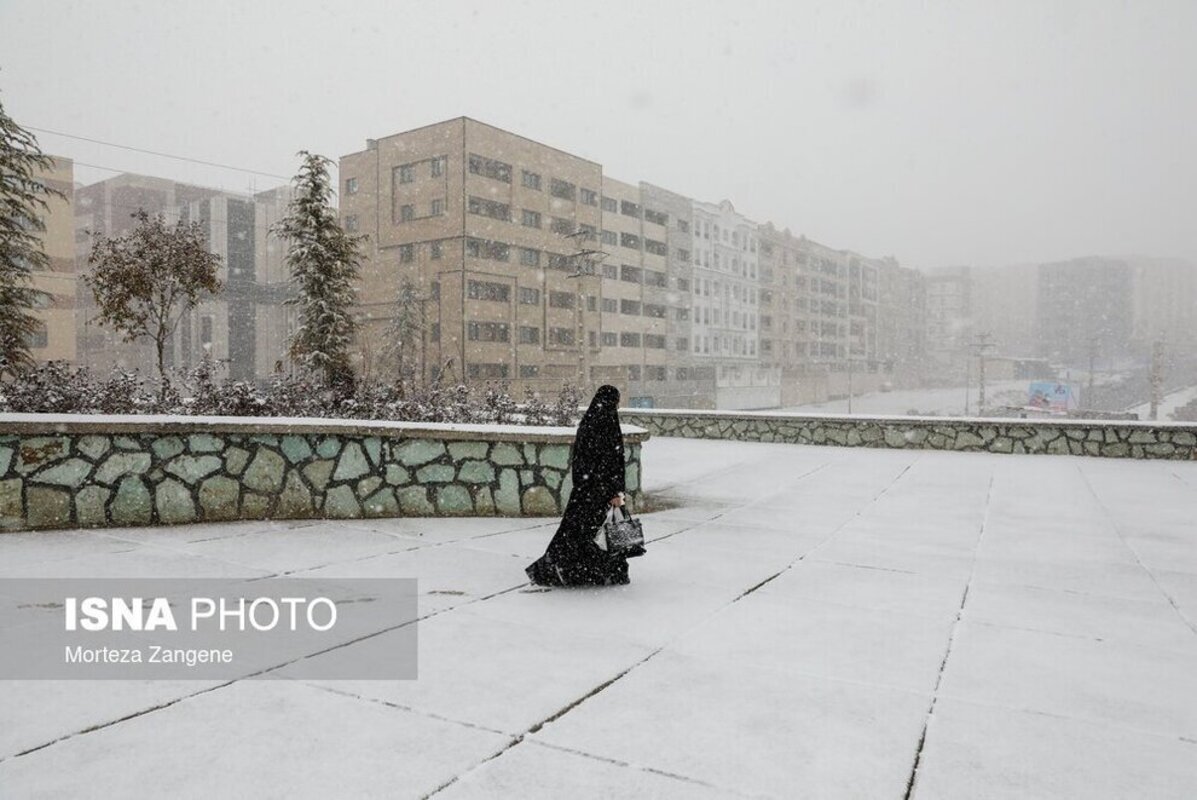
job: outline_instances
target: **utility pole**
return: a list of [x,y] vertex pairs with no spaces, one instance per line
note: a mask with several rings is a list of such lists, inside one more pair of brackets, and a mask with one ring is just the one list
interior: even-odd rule
[[[997,346],[989,340],[992,334],[987,332],[977,334],[976,341],[972,342],[972,347],[975,351],[978,359],[979,377],[978,414],[984,413],[986,402],[986,393],[985,356],[989,349]],[[967,413],[967,398],[966,400],[966,415]]]
[[583,229],[570,234],[564,234],[565,238],[570,239],[576,251],[569,256],[575,271],[567,277],[578,279],[576,297],[576,345],[578,349],[578,386],[581,391],[589,384],[586,358],[588,343],[586,339],[587,333],[585,322],[585,297],[583,291],[583,278],[596,275],[596,265],[609,255],[604,251],[587,247],[583,242],[594,237],[592,232]]
[[1097,351],[1097,346],[1099,339],[1099,335],[1094,335],[1088,338],[1088,356],[1089,360],[1088,373],[1088,383],[1086,403],[1086,408],[1094,409],[1094,404],[1093,399],[1094,395],[1095,373],[1095,367]]
[[1150,384],[1150,408],[1149,415],[1151,420],[1157,420],[1159,407],[1162,400],[1162,394],[1164,379],[1164,341],[1156,340],[1153,345],[1149,380]]
[[848,364],[848,398],[847,411],[848,415],[852,415],[853,385],[853,360],[849,351]]

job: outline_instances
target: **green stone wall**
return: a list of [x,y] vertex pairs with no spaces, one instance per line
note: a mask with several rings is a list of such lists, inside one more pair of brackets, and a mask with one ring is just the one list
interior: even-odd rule
[[[44,426],[53,435],[0,430],[0,530],[169,524],[219,520],[283,518],[348,518],[404,516],[553,516],[560,513],[570,493],[569,459],[572,436],[538,437],[536,441],[500,440],[493,434],[463,440],[459,431],[442,439],[425,429],[418,437],[335,433],[257,433],[218,431],[156,432],[139,429],[105,434],[89,423],[85,432],[70,433],[68,425]],[[640,490],[640,434],[626,437],[628,488],[634,499]]]
[[1117,458],[1197,460],[1197,425],[1139,422],[1066,420],[833,417],[800,415],[624,409],[620,411],[621,422],[644,429],[657,436],[737,440],[835,446],[984,452],[1014,454],[1050,454]]

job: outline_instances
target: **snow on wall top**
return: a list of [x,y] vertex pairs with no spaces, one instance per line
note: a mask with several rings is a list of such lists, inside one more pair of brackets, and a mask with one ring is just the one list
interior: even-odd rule
[[[572,427],[451,423],[405,422],[381,420],[269,417],[163,415],[120,415],[0,413],[0,434],[102,433],[213,432],[239,433],[352,434],[390,437],[522,441],[572,441],[576,430]],[[631,425],[621,425],[624,437],[632,442],[642,442],[650,437],[645,429]]]

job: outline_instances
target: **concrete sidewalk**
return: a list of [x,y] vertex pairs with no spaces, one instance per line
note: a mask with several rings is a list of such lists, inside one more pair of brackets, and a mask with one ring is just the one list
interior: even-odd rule
[[[678,505],[644,517],[650,554],[633,562],[630,587],[543,591],[528,588],[521,569],[544,549],[556,519],[411,519],[332,523],[255,523],[0,535],[0,576],[418,576],[421,584],[419,681],[5,682],[0,687],[0,795],[7,797],[499,797],[1192,798],[1197,788],[1197,463],[863,450],[655,438],[643,448],[647,490]],[[386,641],[355,643],[363,659]]]

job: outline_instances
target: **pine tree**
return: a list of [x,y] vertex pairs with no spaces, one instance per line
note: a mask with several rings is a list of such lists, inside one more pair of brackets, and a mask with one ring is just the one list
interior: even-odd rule
[[96,236],[88,261],[91,271],[82,278],[94,295],[99,310],[98,321],[123,334],[126,342],[149,337],[155,344],[157,365],[163,397],[168,387],[164,359],[166,345],[185,314],[209,294],[214,294],[222,288],[216,274],[222,259],[207,249],[203,230],[199,224],[179,222],[169,227],[162,215],[151,216],[142,209],[131,215],[138,223],[130,233],[115,237]]
[[275,225],[274,232],[287,242],[286,262],[291,272],[291,280],[297,294],[286,302],[299,308],[298,326],[290,341],[290,355],[307,371],[322,376],[326,386],[342,386],[351,382],[350,349],[356,326],[351,312],[356,300],[353,284],[360,268],[362,236],[353,236],[344,231],[331,204],[332,191],[328,168],[332,161],[322,156],[301,150],[302,165],[294,181],[295,191],[286,216]]
[[38,180],[37,173],[51,170],[54,160],[42,153],[34,136],[9,117],[0,102],[0,377],[31,365],[33,360],[29,350],[29,340],[41,323],[32,313],[47,295],[32,287],[33,272],[49,269],[49,261],[39,235],[46,230],[42,214],[48,211],[48,198],[66,196]]
[[396,302],[395,314],[388,326],[385,336],[387,353],[393,361],[396,370],[397,382],[401,389],[408,383],[413,381],[419,370],[417,362],[423,342],[425,326],[424,301],[411,281],[404,280],[400,286]]

